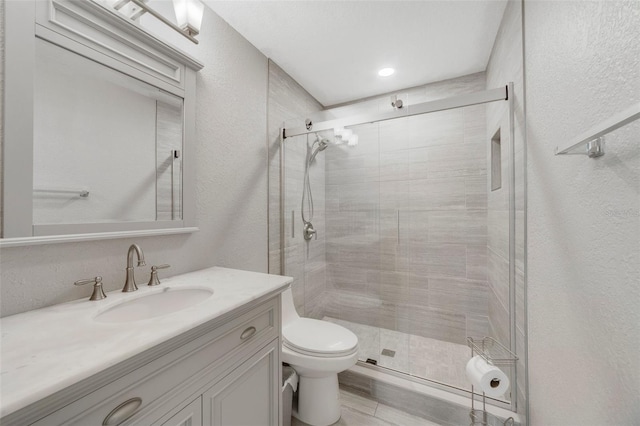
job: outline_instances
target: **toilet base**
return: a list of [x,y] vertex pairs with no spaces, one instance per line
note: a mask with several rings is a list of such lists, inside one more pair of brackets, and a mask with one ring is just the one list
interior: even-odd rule
[[309,377],[299,376],[298,393],[298,410],[292,414],[303,422],[313,426],[328,426],[338,421],[341,416],[341,412],[339,394],[338,377],[336,373],[323,377]]

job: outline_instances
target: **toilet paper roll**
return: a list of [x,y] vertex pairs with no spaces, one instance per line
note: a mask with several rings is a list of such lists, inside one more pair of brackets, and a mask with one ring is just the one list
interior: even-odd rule
[[466,371],[467,377],[473,386],[484,392],[487,396],[499,398],[503,396],[509,387],[509,379],[505,373],[497,367],[489,364],[479,355],[471,358],[466,366]]

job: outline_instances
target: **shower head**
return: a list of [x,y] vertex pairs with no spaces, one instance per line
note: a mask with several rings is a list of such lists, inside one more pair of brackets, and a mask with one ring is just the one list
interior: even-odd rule
[[316,135],[316,139],[313,143],[312,146],[312,150],[311,154],[309,158],[309,164],[311,164],[319,152],[325,150],[329,145],[330,140],[325,138],[320,138],[320,136]]
[[318,144],[318,149],[319,151],[323,151],[328,145],[331,141],[327,138],[322,137],[316,133],[315,135],[316,137],[314,144]]

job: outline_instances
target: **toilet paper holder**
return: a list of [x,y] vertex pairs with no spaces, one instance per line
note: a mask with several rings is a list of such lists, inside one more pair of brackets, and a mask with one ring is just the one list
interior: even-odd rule
[[[471,358],[477,355],[483,358],[488,364],[496,366],[511,366],[515,365],[518,359],[517,355],[493,338],[488,336],[480,338],[467,337],[467,344],[471,349]],[[471,389],[471,410],[470,414],[471,422],[470,426],[487,426],[486,395],[482,391],[482,409],[476,409],[474,404],[475,398],[474,386],[472,384]],[[513,417],[508,417],[503,424],[504,426],[513,425],[514,421]]]

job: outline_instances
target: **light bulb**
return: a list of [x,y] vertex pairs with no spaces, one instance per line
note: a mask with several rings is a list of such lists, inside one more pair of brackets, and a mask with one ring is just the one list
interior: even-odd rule
[[395,69],[391,68],[383,68],[378,71],[378,75],[382,77],[387,77],[392,75],[395,73]]
[[177,25],[188,32],[192,35],[197,35],[199,32],[201,27],[204,11],[204,4],[197,0],[173,0],[174,8],[176,16]]

